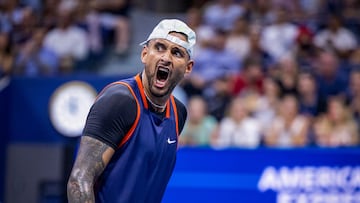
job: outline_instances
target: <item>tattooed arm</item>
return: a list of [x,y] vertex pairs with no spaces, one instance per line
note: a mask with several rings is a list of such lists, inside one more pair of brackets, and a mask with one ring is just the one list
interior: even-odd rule
[[83,136],[81,139],[80,148],[73,168],[70,177],[68,181],[67,189],[68,203],[94,203],[95,199],[93,187],[95,182],[98,177],[103,171],[106,166],[114,153],[114,149],[110,147],[104,143],[98,140],[88,136]]

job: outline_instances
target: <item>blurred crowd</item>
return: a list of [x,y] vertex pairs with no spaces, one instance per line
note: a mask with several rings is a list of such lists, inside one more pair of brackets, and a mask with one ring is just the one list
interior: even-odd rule
[[347,147],[359,145],[360,125],[360,1],[350,0],[215,0],[211,1],[196,1],[202,4],[194,4],[187,12],[187,20],[191,27],[197,31],[198,41],[194,58],[195,64],[192,72],[181,85],[186,96],[189,114],[185,128],[180,138],[182,146],[210,146],[215,148],[234,147],[252,148],[260,146],[277,147],[305,147],[309,146],[326,147]]
[[0,77],[15,75],[36,76],[41,76],[65,74],[84,71],[90,71],[95,68],[109,48],[117,54],[121,55],[126,53],[129,45],[129,20],[130,0],[0,0]]
[[[197,43],[195,51],[193,71],[176,90],[188,107],[188,119],[180,139],[182,146],[209,146],[217,148],[232,147],[254,148],[259,146],[282,147],[302,147],[307,146],[336,147],[359,146],[360,137],[360,1],[356,0],[194,0],[187,2],[186,21],[197,33]],[[0,0],[0,78],[14,75],[37,76],[57,75],[90,70],[99,67],[107,49],[120,56],[127,54],[131,35],[130,22],[131,0]]]

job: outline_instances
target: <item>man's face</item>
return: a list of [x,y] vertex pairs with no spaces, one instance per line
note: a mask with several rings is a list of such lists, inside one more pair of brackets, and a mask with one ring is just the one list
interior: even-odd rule
[[[146,78],[144,80],[145,82],[144,87],[146,91],[156,97],[162,97],[170,95],[172,91],[179,82],[183,79],[184,75],[190,73],[192,69],[193,63],[188,54],[185,48],[172,42],[165,39],[152,39],[143,49],[141,54],[141,58],[142,62],[145,66],[145,74]],[[169,34],[179,38],[184,41],[187,41],[186,37],[182,34],[178,33],[171,33]]]

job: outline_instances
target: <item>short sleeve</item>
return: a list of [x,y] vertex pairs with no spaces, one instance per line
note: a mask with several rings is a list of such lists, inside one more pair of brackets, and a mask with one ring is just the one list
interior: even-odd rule
[[84,129],[83,135],[92,137],[101,141],[108,145],[114,149],[116,149],[133,124],[136,118],[137,112],[137,104],[135,99],[131,93],[127,86],[120,84],[114,84],[106,87],[90,109]]

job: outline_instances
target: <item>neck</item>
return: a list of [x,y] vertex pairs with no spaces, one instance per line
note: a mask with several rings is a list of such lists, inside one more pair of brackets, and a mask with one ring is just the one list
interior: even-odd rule
[[144,93],[146,97],[153,109],[157,112],[162,112],[164,111],[166,107],[166,103],[164,104],[160,104],[162,105],[155,103],[147,94],[145,89],[144,92]]

